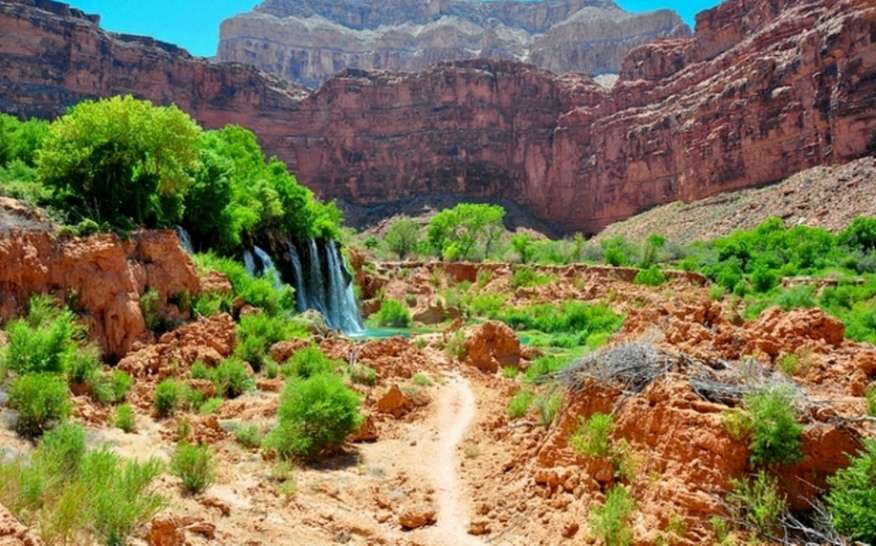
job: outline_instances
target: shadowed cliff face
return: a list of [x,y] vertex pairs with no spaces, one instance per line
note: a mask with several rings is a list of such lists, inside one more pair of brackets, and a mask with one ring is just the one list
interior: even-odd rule
[[735,0],[699,15],[695,38],[669,40],[637,48],[626,58],[619,82],[609,92],[582,75],[559,76],[517,62],[473,60],[439,65],[418,75],[347,70],[312,94],[241,65],[210,64],[153,41],[125,39],[103,32],[91,21],[57,8],[52,12],[33,7],[33,0],[0,1],[0,109],[21,114],[56,115],[78,99],[129,92],[163,103],[174,101],[209,128],[233,122],[252,128],[268,150],[284,159],[301,180],[323,196],[365,205],[398,202],[417,197],[449,195],[515,201],[540,218],[567,230],[593,231],[654,205],[679,199],[692,200],[724,191],[770,183],[814,165],[842,162],[876,152],[876,9],[868,0]]
[[547,0],[532,2],[509,0],[486,2],[472,0],[267,0],[251,12],[230,18],[222,23],[218,56],[219,60],[249,63],[283,78],[315,87],[345,68],[374,69],[415,72],[426,69],[441,61],[465,60],[478,57],[524,61],[557,72],[580,72],[588,74],[617,73],[624,57],[632,48],[661,37],[688,37],[691,31],[674,12],[667,10],[638,14],[626,13],[610,0]]

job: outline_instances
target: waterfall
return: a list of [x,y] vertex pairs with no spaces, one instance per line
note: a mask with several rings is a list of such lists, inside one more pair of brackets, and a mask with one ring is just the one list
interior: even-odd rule
[[348,282],[344,273],[342,260],[339,254],[337,244],[330,240],[327,246],[328,252],[330,297],[332,312],[336,312],[335,321],[344,333],[359,333],[364,329],[356,300],[352,281]]
[[190,235],[185,228],[177,224],[174,228],[178,236],[180,242],[180,246],[189,254],[193,254],[194,252],[192,241]]
[[301,260],[297,249],[291,241],[288,244],[288,251],[287,256],[292,266],[294,278],[293,280],[296,293],[296,308],[299,313],[308,308],[308,297],[306,289],[303,269],[301,264]]
[[243,256],[243,260],[246,271],[252,276],[256,276],[257,272],[254,258],[252,252],[248,250],[244,250]]
[[326,304],[326,294],[324,284],[324,276],[321,259],[315,239],[308,239],[308,246],[309,273],[308,294],[310,298],[309,307],[318,310],[327,320],[332,327],[331,321]]
[[283,284],[280,278],[280,273],[269,254],[259,247],[254,245],[253,250],[260,263],[260,268],[261,276],[265,276],[269,272],[273,271],[274,285],[280,288]]

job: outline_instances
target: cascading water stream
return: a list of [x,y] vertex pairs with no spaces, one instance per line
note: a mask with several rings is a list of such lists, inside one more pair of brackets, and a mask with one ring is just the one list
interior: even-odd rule
[[194,250],[192,242],[191,237],[187,230],[181,226],[177,225],[174,228],[177,234],[178,238],[180,242],[180,246],[189,254],[194,254]]
[[261,265],[261,276],[268,274],[268,272],[273,271],[274,286],[281,287],[283,283],[280,277],[279,271],[273,261],[269,254],[258,246],[254,246],[253,250]]
[[330,296],[333,312],[337,311],[336,320],[339,327],[346,333],[359,333],[364,329],[356,300],[352,282],[348,282],[343,269],[343,262],[340,256],[337,245],[333,240],[327,243],[329,271]]
[[294,278],[293,280],[296,293],[296,308],[298,312],[302,312],[308,308],[308,297],[306,289],[303,269],[298,251],[293,243],[289,241],[288,246],[287,256],[292,266]]
[[252,276],[257,276],[257,271],[254,257],[251,251],[247,250],[244,250],[243,257],[244,266],[247,272]]
[[308,239],[308,246],[309,274],[308,293],[310,297],[309,306],[317,310],[326,318],[331,326],[331,321],[326,304],[326,294],[324,284],[324,276],[321,259],[315,239]]

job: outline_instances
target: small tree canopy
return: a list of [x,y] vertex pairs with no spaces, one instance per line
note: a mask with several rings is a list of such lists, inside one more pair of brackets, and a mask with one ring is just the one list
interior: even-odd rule
[[497,232],[497,228],[501,229],[506,212],[504,208],[498,205],[462,203],[452,208],[443,210],[433,217],[428,228],[428,237],[434,249],[443,255],[452,254],[463,260],[471,259],[478,244],[485,245],[485,252],[489,251]]
[[401,217],[392,222],[385,235],[385,241],[389,250],[397,254],[401,260],[405,260],[406,256],[414,251],[419,243],[420,229],[415,221],[406,217]]

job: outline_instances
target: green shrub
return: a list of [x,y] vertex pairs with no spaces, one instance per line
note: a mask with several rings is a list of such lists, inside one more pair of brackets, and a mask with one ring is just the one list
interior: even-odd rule
[[258,427],[254,425],[249,425],[238,428],[235,432],[235,437],[238,443],[239,443],[245,447],[253,449],[260,447],[262,442],[262,434]]
[[431,247],[442,254],[446,261],[467,260],[473,259],[479,249],[483,256],[489,256],[503,228],[503,222],[506,212],[503,207],[497,205],[462,203],[454,207],[442,210],[430,220],[427,233]]
[[775,531],[785,510],[785,499],[781,496],[775,479],[771,477],[762,470],[753,479],[741,480],[730,480],[734,490],[728,494],[727,500],[733,511],[739,519],[745,522],[760,533],[770,535]]
[[501,371],[502,377],[506,379],[512,379],[510,380],[516,379],[520,372],[518,368],[514,366],[504,366]]
[[281,371],[282,375],[287,378],[307,378],[316,375],[326,373],[333,373],[338,367],[340,363],[327,357],[316,344],[311,344],[306,347],[295,352],[291,358],[282,366]]
[[795,462],[802,457],[801,446],[802,426],[797,422],[795,410],[793,406],[793,393],[781,387],[776,387],[747,394],[744,398],[745,406],[751,416],[751,432],[750,457],[752,464],[782,464]]
[[400,260],[404,260],[410,254],[415,251],[419,242],[420,232],[420,226],[412,219],[406,217],[402,217],[393,221],[385,233],[384,240],[389,250],[397,254]]
[[498,318],[516,330],[537,330],[548,333],[568,333],[576,335],[583,341],[593,333],[613,332],[620,328],[623,322],[623,317],[613,312],[607,307],[603,305],[593,305],[575,301],[567,301],[560,304],[540,304],[527,307],[508,309],[499,314]]
[[304,338],[306,333],[300,324],[280,316],[271,316],[264,313],[247,315],[241,317],[237,330],[238,344],[235,350],[235,355],[251,364],[256,373],[270,360],[269,349],[275,343],[295,338]]
[[105,544],[113,546],[120,546],[126,543],[128,538],[139,526],[148,521],[166,505],[166,499],[150,490],[151,483],[162,473],[162,464],[155,458],[143,463],[123,460],[109,451],[99,450],[88,454],[83,461],[80,481],[87,487],[88,492],[82,500],[86,501],[85,511],[89,529]]
[[379,326],[384,327],[395,327],[402,328],[409,327],[411,323],[411,317],[408,308],[400,302],[395,300],[385,300],[382,304],[380,309],[372,320]]
[[560,357],[562,356],[547,355],[538,358],[532,362],[526,372],[526,380],[532,382],[538,378],[561,370],[571,365],[572,361],[568,358]]
[[232,285],[232,293],[229,297],[221,298],[216,295],[210,296],[215,301],[199,302],[196,298],[195,305],[196,310],[204,308],[210,312],[214,306],[218,306],[224,311],[231,311],[234,300],[238,299],[249,305],[262,309],[265,313],[242,316],[238,329],[238,335],[242,342],[248,334],[255,334],[271,343],[289,338],[302,331],[294,322],[279,318],[273,322],[268,319],[286,311],[295,311],[295,299],[293,290],[285,285],[276,285],[271,276],[255,277],[248,273],[243,264],[232,259],[219,257],[211,253],[203,253],[192,256],[196,265],[201,273],[218,272],[225,276]]
[[154,395],[154,400],[153,404],[159,417],[166,417],[172,415],[180,405],[182,393],[182,386],[175,380],[168,378],[157,385]]
[[222,406],[224,402],[223,398],[214,397],[207,400],[200,404],[198,408],[198,412],[202,415],[209,415],[214,413]]
[[66,417],[70,408],[68,389],[66,382],[60,376],[49,374],[42,373],[22,375],[16,378],[11,384],[9,390],[9,405],[18,412],[18,420],[17,429],[22,435],[33,436],[38,435]]
[[89,384],[93,397],[99,402],[106,405],[114,404],[125,400],[133,384],[133,380],[129,374],[120,370],[115,370],[109,374],[93,376]]
[[215,478],[214,463],[208,447],[204,445],[197,446],[186,443],[181,443],[177,447],[171,461],[171,470],[173,474],[181,479],[183,487],[186,491],[192,494],[200,493],[212,484]]
[[413,376],[412,381],[414,385],[422,387],[428,387],[433,385],[432,380],[428,376],[421,372],[418,372]]
[[242,361],[234,357],[223,360],[210,374],[212,382],[215,386],[217,395],[229,398],[234,398],[242,394],[251,387],[252,384],[247,367]]
[[[358,364],[351,365],[348,369],[348,375],[353,383],[371,386],[375,385],[377,382],[377,375],[374,369],[365,365],[356,363]],[[331,370],[322,370],[326,372]]]
[[728,409],[722,412],[721,417],[722,425],[728,433],[733,439],[738,441],[742,440],[750,435],[752,431],[752,422],[751,415],[745,411],[733,408],[735,409]]
[[607,457],[611,452],[610,436],[613,425],[613,419],[611,415],[603,413],[595,413],[588,419],[581,419],[579,427],[571,437],[569,443],[577,452],[590,457]]
[[210,380],[210,370],[202,361],[198,360],[193,363],[190,369],[190,378],[198,380]]
[[631,261],[629,257],[631,250],[623,237],[615,237],[613,238],[605,239],[600,242],[605,263],[616,267],[628,265]]
[[466,338],[464,330],[460,329],[453,332],[447,341],[444,348],[444,352],[451,358],[460,359],[465,355],[465,344]]
[[530,390],[520,390],[511,398],[506,409],[507,415],[512,419],[518,419],[524,417],[528,412],[534,400],[535,396]]
[[656,266],[651,266],[646,269],[640,269],[634,279],[634,283],[637,284],[651,286],[658,286],[666,282],[666,277],[662,270]]
[[791,353],[784,355],[777,360],[776,365],[782,372],[789,376],[793,376],[797,374],[800,366],[800,359],[798,355]]
[[557,393],[543,395],[536,398],[534,402],[539,418],[539,424],[544,427],[549,427],[553,422],[562,404],[563,400],[562,394]]
[[539,286],[547,283],[549,279],[545,276],[540,274],[532,268],[527,266],[519,266],[514,268],[511,278],[510,283],[511,288],[515,290],[521,288]]
[[44,434],[36,454],[35,461],[51,474],[59,474],[65,478],[73,477],[78,471],[86,452],[85,439],[85,433],[80,425],[72,423],[63,423]]
[[81,337],[84,331],[69,310],[61,309],[54,300],[46,296],[35,296],[29,301],[27,317],[10,322],[6,329],[8,336],[8,345],[5,351],[5,366],[19,374],[51,372],[58,373],[65,371],[67,362],[75,356],[77,348],[76,338]]
[[127,433],[133,432],[136,428],[136,418],[134,410],[130,404],[125,403],[118,406],[115,412],[113,420],[113,425]]
[[827,480],[831,489],[826,498],[833,522],[837,529],[851,539],[871,544],[876,542],[876,440],[870,439],[864,441],[863,451],[851,459],[851,465],[839,471]]
[[632,543],[633,534],[629,524],[632,514],[635,509],[635,502],[625,487],[621,485],[615,485],[607,494],[604,504],[591,509],[590,526],[594,534],[603,541],[606,546],[627,546]]
[[720,285],[712,285],[709,289],[709,296],[712,300],[717,301],[722,300],[726,292],[725,288]]
[[362,421],[359,396],[345,385],[339,376],[327,374],[319,374],[305,379],[293,379],[285,388],[281,395],[278,413],[278,423],[265,439],[265,447],[275,451],[283,458],[298,457],[312,457],[328,447],[340,444],[352,432],[358,428]]
[[66,358],[65,369],[69,382],[75,384],[83,384],[91,382],[99,372],[101,365],[99,350],[95,347],[89,346],[73,352]]

